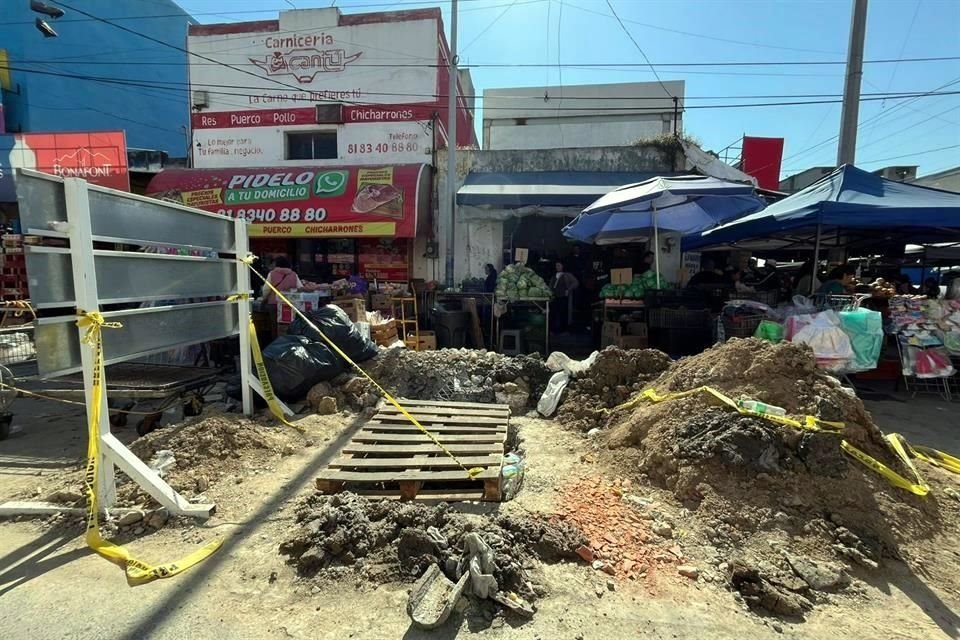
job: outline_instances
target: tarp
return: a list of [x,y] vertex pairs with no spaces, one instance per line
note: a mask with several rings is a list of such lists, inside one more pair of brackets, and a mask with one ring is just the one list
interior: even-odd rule
[[413,238],[426,226],[430,170],[425,164],[386,166],[300,166],[206,169],[167,169],[156,175],[147,187],[146,195],[180,203],[223,215],[245,218],[249,223],[250,237],[400,237]]
[[694,249],[711,246],[732,244],[746,240],[785,234],[795,234],[802,230],[815,230],[817,226],[850,229],[889,230],[907,238],[914,229],[960,229],[960,194],[889,180],[850,165],[844,165],[829,175],[791,196],[773,204],[763,210],[705,232],[701,236],[684,239],[684,249]]

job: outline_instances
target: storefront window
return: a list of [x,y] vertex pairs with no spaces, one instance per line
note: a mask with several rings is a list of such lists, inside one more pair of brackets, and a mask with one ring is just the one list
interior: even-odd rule
[[337,141],[337,131],[313,131],[287,134],[287,160],[311,160],[334,159],[338,158]]

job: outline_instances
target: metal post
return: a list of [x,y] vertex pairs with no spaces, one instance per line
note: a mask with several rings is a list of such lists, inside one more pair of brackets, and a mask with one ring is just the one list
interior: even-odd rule
[[818,223],[816,230],[816,235],[814,257],[811,276],[810,289],[811,296],[815,293],[816,281],[820,250],[821,238],[821,224]]
[[[93,251],[92,229],[87,184],[84,180],[77,178],[64,178],[64,193],[71,249],[71,259],[77,311],[90,312],[100,312],[100,307]],[[100,439],[98,445],[100,453],[97,488],[99,507],[112,508],[116,500],[115,471],[113,462],[108,456],[108,447],[104,446],[103,438],[110,435],[109,414],[105,378],[101,382],[103,390],[100,399],[100,417],[99,421]],[[82,343],[86,329],[78,327],[88,421],[94,398],[93,390],[95,358],[93,349]]]
[[837,166],[855,163],[858,120],[867,9],[867,0],[854,0],[848,52],[846,77],[843,100],[841,124],[838,147]]
[[660,287],[660,278],[659,239],[657,217],[657,211],[655,205],[652,205],[652,217],[654,232],[654,247],[653,247],[655,259],[655,275],[658,290]]
[[448,114],[447,139],[447,175],[445,200],[449,209],[445,262],[445,281],[448,286],[454,286],[454,255],[456,211],[455,198],[456,192],[457,100],[458,77],[457,58],[457,34],[458,0],[451,0],[451,29],[449,61]]
[[673,111],[673,135],[676,137],[678,134],[678,128],[679,106],[678,107],[679,98],[676,96],[672,97],[674,110]]
[[[253,413],[252,387],[250,382],[252,378],[251,361],[251,346],[248,325],[251,321],[251,304],[249,299],[240,299],[237,304],[239,331],[242,405],[243,413],[250,417]],[[249,255],[249,246],[246,221],[242,217],[235,220],[235,248],[237,260],[237,291],[242,294],[251,292],[251,280],[249,267],[239,260]]]

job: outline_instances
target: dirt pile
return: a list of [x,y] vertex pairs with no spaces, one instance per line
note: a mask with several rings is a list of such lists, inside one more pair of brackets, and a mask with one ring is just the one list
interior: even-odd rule
[[175,489],[189,493],[202,493],[211,482],[240,469],[255,466],[265,458],[291,454],[304,446],[305,438],[294,430],[280,425],[270,417],[266,416],[263,423],[233,414],[220,414],[193,421],[162,428],[139,438],[130,444],[131,451],[147,464],[159,458],[160,452],[168,451],[173,453],[174,462],[164,469],[164,477]]
[[602,426],[607,416],[604,410],[620,405],[661,375],[671,365],[671,359],[663,352],[651,349],[643,350],[625,350],[615,347],[608,347],[599,353],[596,360],[586,373],[570,381],[557,414],[557,419],[563,423],[583,431]]
[[[375,358],[363,363],[364,369],[387,390],[397,396],[421,400],[488,402],[504,401],[503,393],[510,397],[520,391],[527,394],[526,401],[527,406],[535,405],[543,391],[551,374],[539,356],[520,356],[512,357],[482,350],[462,349],[447,349],[417,352],[404,349],[381,350]],[[354,384],[348,376],[334,381],[343,384]],[[360,393],[350,391],[355,397]]]
[[536,560],[553,561],[577,558],[575,551],[585,540],[570,525],[550,523],[539,519],[504,516],[476,516],[457,512],[444,503],[435,506],[369,499],[347,492],[333,495],[314,494],[305,499],[297,509],[297,529],[293,536],[280,545],[280,551],[302,576],[337,581],[350,572],[374,584],[397,581],[414,581],[432,564],[436,564],[453,581],[457,580],[457,566],[464,552],[464,535],[475,531],[492,549],[494,554],[494,575],[501,591],[513,591],[529,601],[543,594],[536,573]]
[[755,416],[741,415],[704,392],[659,403],[644,402],[611,414],[602,438],[614,457],[653,482],[667,488],[691,511],[689,526],[704,539],[701,551],[751,607],[786,616],[801,617],[807,609],[828,597],[822,593],[847,588],[843,578],[829,581],[810,567],[834,575],[835,564],[872,572],[886,558],[903,559],[905,546],[916,540],[931,540],[955,514],[955,507],[892,488],[878,475],[845,455],[839,445],[842,438],[905,475],[887,448],[878,429],[857,397],[841,387],[837,380],[816,368],[812,352],[803,345],[737,339],[677,362],[649,386],[664,394],[711,386],[733,399],[753,399],[785,408],[789,416],[802,420],[808,415],[846,423],[842,434],[788,427]]

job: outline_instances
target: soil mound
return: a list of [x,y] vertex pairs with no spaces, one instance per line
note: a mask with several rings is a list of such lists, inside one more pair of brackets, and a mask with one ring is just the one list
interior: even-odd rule
[[369,499],[347,492],[333,495],[314,494],[306,498],[297,508],[297,528],[293,536],[280,545],[280,551],[302,576],[336,580],[351,572],[374,584],[413,581],[434,563],[453,581],[457,580],[456,569],[464,550],[464,535],[475,532],[493,549],[495,568],[493,572],[501,591],[512,591],[531,601],[543,592],[535,573],[534,560],[554,561],[577,558],[575,551],[584,541],[582,535],[565,523],[549,523],[541,519],[506,516],[473,516],[456,512],[444,503],[435,506]]
[[565,396],[557,414],[557,419],[567,425],[583,431],[602,426],[607,417],[605,410],[626,402],[637,391],[645,387],[667,370],[671,363],[669,356],[659,350],[625,350],[615,347],[608,347],[599,353],[596,360],[586,373],[571,380],[565,392]]
[[801,420],[808,415],[845,424],[842,434],[797,429],[754,416],[739,414],[704,392],[659,403],[643,402],[610,415],[604,440],[621,462],[635,467],[650,480],[673,491],[701,527],[706,553],[750,606],[780,615],[799,617],[823,597],[811,583],[844,589],[843,566],[872,571],[886,558],[903,559],[907,547],[918,540],[928,542],[955,522],[957,508],[930,496],[922,498],[890,486],[882,477],[845,455],[839,445],[842,438],[909,478],[887,447],[862,402],[831,376],[817,369],[812,352],[804,345],[735,339],[675,363],[649,386],[664,394],[711,386],[733,399],[752,399],[783,407],[789,416]]
[[208,482],[212,482],[243,467],[255,466],[262,458],[291,454],[303,445],[305,438],[292,429],[281,427],[271,422],[272,427],[238,415],[220,414],[194,421],[162,428],[145,435],[130,444],[131,451],[148,464],[162,451],[171,451],[175,459],[164,477],[174,488],[189,493],[202,492]]
[[422,400],[481,402],[498,402],[497,393],[506,384],[518,385],[529,392],[528,405],[535,405],[543,391],[551,374],[539,356],[506,356],[493,352],[469,349],[443,349],[435,351],[412,351],[404,349],[386,349],[361,366],[390,393],[401,397]]

